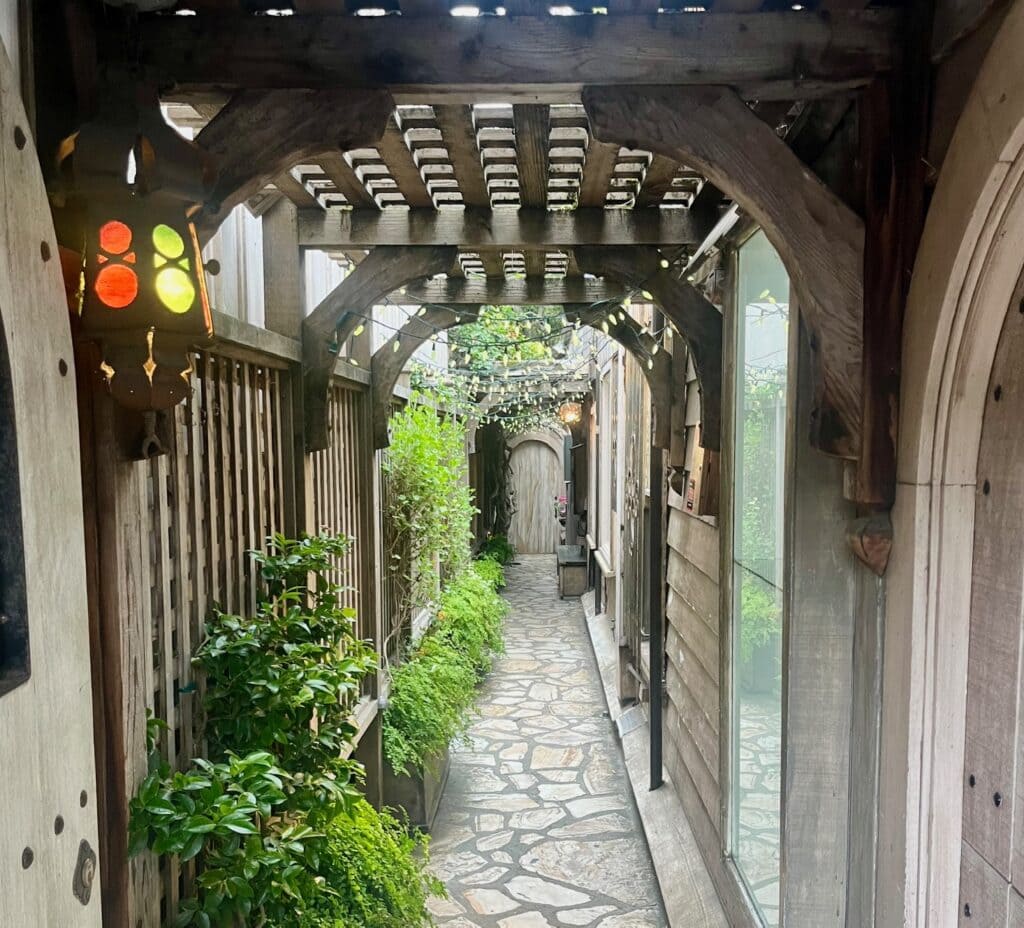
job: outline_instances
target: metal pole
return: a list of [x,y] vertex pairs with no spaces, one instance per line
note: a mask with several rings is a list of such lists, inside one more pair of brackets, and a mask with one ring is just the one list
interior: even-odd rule
[[[649,564],[649,603],[650,731],[650,790],[657,790],[663,783],[663,678],[665,658],[663,597],[664,579],[664,542],[663,523],[665,467],[664,450],[655,444],[655,413],[652,409],[651,420],[649,526],[648,552]],[[655,322],[664,324],[656,315]]]

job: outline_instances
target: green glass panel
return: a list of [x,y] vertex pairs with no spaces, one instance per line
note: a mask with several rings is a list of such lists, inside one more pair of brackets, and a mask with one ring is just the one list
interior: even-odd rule
[[185,242],[181,235],[169,225],[159,224],[153,229],[153,243],[158,252],[170,259],[180,258],[185,253]]
[[156,288],[157,294],[162,303],[172,312],[178,314],[184,314],[190,310],[195,300],[196,294],[196,289],[192,280],[186,272],[176,267],[167,267],[159,272],[156,279]]

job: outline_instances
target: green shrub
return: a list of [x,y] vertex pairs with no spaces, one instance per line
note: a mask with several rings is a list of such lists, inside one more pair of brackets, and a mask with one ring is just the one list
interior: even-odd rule
[[[376,666],[376,657],[352,635],[353,613],[341,605],[341,591],[327,576],[350,540],[323,535],[292,541],[276,535],[267,554],[254,554],[268,592],[252,618],[214,612],[194,662],[206,675],[207,736],[213,760],[195,759],[186,772],[173,772],[155,749],[161,722],[149,719],[150,771],[131,803],[130,841],[133,854],[145,849],[201,860],[196,897],[181,903],[175,925],[229,928],[242,924],[304,928],[418,928],[432,924],[424,899],[440,886],[425,875],[423,857],[413,857],[419,846],[394,819],[371,811],[356,788],[364,773],[360,764],[340,756],[351,748],[354,731],[350,716],[361,678]],[[347,874],[351,882],[343,892],[333,884]],[[353,888],[361,879],[367,887],[360,897]]]
[[509,564],[516,557],[516,550],[505,535],[493,535],[480,547],[479,556],[483,558],[489,558],[503,565]]
[[389,481],[390,504],[387,514],[390,524],[389,569],[396,573],[407,596],[399,611],[404,614],[413,607],[426,605],[433,600],[442,576],[458,576],[469,562],[472,519],[475,512],[471,491],[466,480],[465,429],[456,417],[439,414],[432,396],[415,393],[407,406],[390,419],[390,444],[382,465]]
[[506,585],[506,581],[502,567],[500,563],[490,557],[482,557],[473,562],[472,568],[477,574],[483,578],[496,590],[504,589]]
[[394,771],[418,772],[464,731],[480,677],[491,669],[492,655],[502,649],[502,626],[508,608],[490,581],[475,570],[468,570],[459,576],[442,594],[435,622],[420,644],[393,673],[388,704],[383,717],[384,750]]
[[429,839],[425,836],[412,835],[405,824],[386,811],[378,812],[364,800],[360,800],[349,813],[339,816],[326,827],[324,840],[319,849],[319,864],[311,880],[317,887],[304,893],[305,898],[313,900],[304,910],[274,921],[275,928],[413,928],[431,924],[425,906],[429,895],[444,895],[444,886],[427,872]]

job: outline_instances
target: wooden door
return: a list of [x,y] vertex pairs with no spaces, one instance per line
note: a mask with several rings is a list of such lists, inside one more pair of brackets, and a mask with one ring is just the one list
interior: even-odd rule
[[100,911],[90,655],[75,379],[66,303],[54,231],[36,155],[11,62],[0,46],[0,275],[0,623],[0,925],[25,928],[100,928]]
[[551,442],[539,439],[528,439],[515,444],[512,449],[510,463],[515,511],[511,519],[509,538],[520,554],[551,554],[559,542],[561,527],[556,515],[556,504],[564,489],[564,476],[562,455],[554,449],[561,438],[552,438]]
[[1024,716],[1021,658],[1024,635],[1024,417],[1020,412],[1024,401],[1024,303],[1024,285],[1020,285],[1005,319],[991,376],[978,460],[969,643],[959,924],[982,928],[1016,928],[1024,924]]

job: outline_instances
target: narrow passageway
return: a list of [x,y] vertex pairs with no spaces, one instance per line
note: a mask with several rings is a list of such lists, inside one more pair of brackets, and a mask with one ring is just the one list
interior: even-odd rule
[[649,854],[632,801],[622,758],[606,709],[579,601],[558,599],[553,556],[523,556],[507,570],[510,610],[506,633],[507,648],[481,692],[478,714],[470,729],[469,743],[453,750],[451,773],[434,830],[433,870],[446,884],[450,897],[431,906],[444,928],[541,928],[565,926],[604,928],[663,928],[666,924]]

